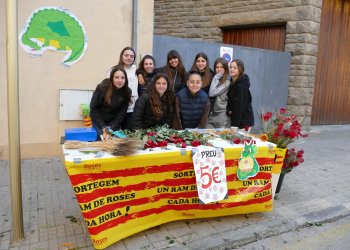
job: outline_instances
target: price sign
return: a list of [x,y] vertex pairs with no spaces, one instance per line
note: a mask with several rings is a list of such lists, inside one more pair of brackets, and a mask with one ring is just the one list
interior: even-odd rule
[[222,148],[218,148],[206,146],[199,146],[193,150],[193,162],[196,178],[197,188],[199,199],[205,204],[218,201],[225,199],[227,192],[226,170],[225,167],[225,158],[224,153]]

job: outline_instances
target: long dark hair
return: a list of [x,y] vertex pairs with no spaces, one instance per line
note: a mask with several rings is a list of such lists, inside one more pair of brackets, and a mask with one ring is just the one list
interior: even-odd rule
[[231,61],[231,65],[234,61],[236,63],[239,73],[239,74],[236,79],[232,79],[232,81],[233,83],[237,81],[244,73],[244,64],[242,60],[240,59],[234,59]]
[[186,72],[182,59],[179,53],[175,50],[172,50],[168,52],[167,56],[167,60],[165,72],[168,75],[170,83],[171,83],[173,87],[174,83],[174,77],[172,74],[171,68],[172,68],[169,63],[170,60],[174,58],[177,58],[179,63],[178,64],[177,71],[180,78],[183,79]]
[[135,62],[136,56],[135,50],[131,47],[125,47],[121,52],[119,57],[119,61],[117,65],[120,66],[122,66],[124,69],[123,57],[123,53],[127,50],[131,50],[133,52],[134,56],[133,64]]
[[196,65],[196,62],[199,57],[201,57],[206,60],[206,66],[204,70],[204,74],[205,75],[201,76],[202,80],[202,88],[204,88],[208,86],[211,82],[210,83],[211,76],[210,72],[209,61],[207,55],[203,52],[201,52],[196,55],[191,68],[191,71],[194,70],[200,71],[199,70]]
[[129,103],[131,98],[131,94],[129,91],[128,84],[128,80],[126,72],[123,67],[117,65],[117,66],[112,67],[110,74],[107,90],[105,96],[105,102],[109,105],[111,104],[112,100],[112,95],[114,90],[116,89],[113,83],[113,79],[114,75],[117,71],[121,71],[124,75],[125,79],[125,83],[123,87],[119,89],[117,89],[117,91],[121,91],[123,98]]
[[155,65],[155,60],[153,56],[149,55],[145,55],[142,59],[140,63],[139,62],[139,66],[138,70],[141,70],[142,75],[145,79],[147,77],[147,73],[144,67],[145,60],[147,59],[151,59],[153,61],[154,67]]
[[[152,82],[149,86],[147,90],[148,90],[149,97],[151,105],[152,112],[156,119],[157,120],[161,119],[161,117],[165,114],[163,113],[169,110],[173,110],[174,100],[175,98],[173,90],[170,84],[169,79],[166,74],[162,73],[159,73],[153,77]],[[167,88],[165,92],[161,98],[160,96],[156,89],[156,81],[161,78],[163,78],[166,80],[167,84]],[[164,104],[166,105],[162,105],[162,103]]]
[[214,63],[214,69],[216,75],[217,71],[216,73],[216,68],[217,64],[221,63],[224,69],[224,73],[222,77],[219,82],[221,84],[225,82],[228,76],[229,72],[228,64],[226,60],[225,59],[220,57],[221,58],[217,58]]

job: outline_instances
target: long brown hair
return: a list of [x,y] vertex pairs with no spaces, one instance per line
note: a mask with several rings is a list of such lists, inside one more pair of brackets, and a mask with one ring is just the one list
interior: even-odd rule
[[[145,60],[148,59],[152,60],[155,68],[155,60],[153,56],[149,55],[145,55],[142,59],[140,63],[139,64],[138,70],[141,70],[142,75],[145,79],[147,77],[147,73],[144,67]],[[153,70],[154,72],[154,69]]]
[[219,57],[221,58],[217,58],[214,63],[214,70],[215,74],[217,74],[216,69],[217,64],[219,64],[219,63],[223,66],[224,70],[224,73],[222,77],[219,82],[221,84],[225,82],[229,74],[229,70],[227,61],[223,58]]
[[114,75],[117,71],[121,71],[124,75],[125,79],[125,83],[123,87],[117,90],[117,91],[121,91],[123,96],[128,103],[129,103],[131,98],[131,94],[129,91],[128,84],[128,80],[126,72],[123,67],[117,65],[117,66],[112,67],[109,78],[107,90],[105,96],[105,102],[109,105],[111,104],[113,91],[117,88],[114,86],[113,79]]
[[233,79],[231,80],[233,83],[237,81],[244,73],[244,64],[242,60],[240,59],[234,59],[231,61],[231,65],[234,61],[236,63],[239,73],[239,74],[236,79],[231,78]]
[[[159,73],[153,77],[152,82],[149,86],[148,88],[148,92],[151,105],[152,112],[156,119],[157,120],[161,119],[165,112],[169,110],[173,110],[174,100],[175,98],[173,90],[170,85],[169,79],[166,74],[162,73]],[[165,92],[161,98],[160,96],[156,89],[156,81],[161,78],[163,78],[166,80],[167,84],[167,88]],[[165,105],[161,104],[164,103]]]
[[199,72],[200,72],[196,65],[196,62],[199,57],[202,57],[206,62],[206,66],[204,70],[204,76],[201,76],[202,80],[202,88],[204,88],[211,84],[211,76],[210,72],[209,61],[207,55],[203,52],[201,52],[197,54],[193,62],[191,69],[192,70],[190,71],[195,70]]
[[121,52],[119,57],[119,61],[117,65],[120,66],[122,66],[124,69],[123,56],[124,52],[127,50],[131,50],[133,52],[134,56],[134,58],[133,63],[134,63],[136,59],[136,55],[135,50],[131,47],[125,47]]
[[169,78],[170,84],[174,85],[174,76],[172,75],[171,68],[172,68],[169,63],[170,60],[174,58],[177,58],[179,63],[177,68],[178,76],[182,79],[184,78],[186,71],[180,55],[176,50],[172,50],[168,52],[167,57],[167,62],[165,68],[165,72]]

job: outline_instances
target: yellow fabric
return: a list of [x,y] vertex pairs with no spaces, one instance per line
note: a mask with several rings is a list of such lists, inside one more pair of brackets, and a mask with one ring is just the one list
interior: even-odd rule
[[198,204],[198,195],[196,187],[195,175],[192,163],[191,151],[173,152],[162,151],[156,154],[139,154],[130,156],[100,159],[93,158],[89,160],[78,162],[65,161],[65,167],[70,178],[93,243],[96,249],[102,249],[126,237],[141,231],[170,221],[223,216],[235,214],[243,214],[255,212],[268,212],[273,210],[273,203],[271,185],[271,173],[276,170],[275,158],[276,148],[272,150],[265,146],[259,148],[255,156],[259,164],[259,174],[253,178],[242,181],[238,180],[236,174],[242,148],[233,148],[225,149],[225,157],[228,194],[227,199],[213,204]]

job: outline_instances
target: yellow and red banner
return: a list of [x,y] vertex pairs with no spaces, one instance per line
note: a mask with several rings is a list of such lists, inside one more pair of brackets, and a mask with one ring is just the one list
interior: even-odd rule
[[226,178],[228,191],[226,199],[214,203],[204,204],[199,201],[195,174],[190,150],[181,150],[168,152],[164,151],[130,156],[80,160],[65,160],[65,166],[75,193],[93,243],[96,249],[102,249],[126,237],[149,228],[172,221],[187,219],[214,217],[255,212],[265,212],[272,211],[273,207],[271,184],[271,177],[275,159],[276,149],[266,146],[260,146],[255,157],[259,165],[259,171],[257,175],[241,182],[237,177],[237,171],[238,161],[241,155],[242,147],[224,148],[226,171]]

